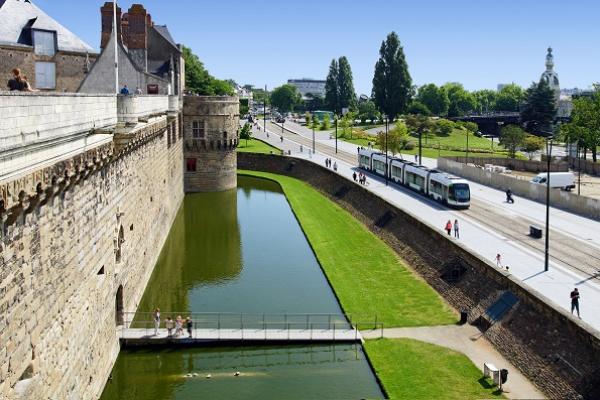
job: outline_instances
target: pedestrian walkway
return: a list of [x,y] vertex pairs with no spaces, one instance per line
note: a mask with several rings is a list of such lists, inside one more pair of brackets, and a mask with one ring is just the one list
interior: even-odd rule
[[[504,266],[509,265],[511,274],[547,298],[549,302],[570,313],[570,292],[577,286],[581,295],[580,306],[583,323],[589,331],[594,331],[600,336],[600,313],[592,310],[600,310],[600,285],[593,275],[578,273],[559,261],[551,259],[548,272],[543,269],[544,254],[526,246],[523,241],[504,235],[492,226],[472,217],[461,211],[446,208],[405,188],[393,184],[385,185],[383,178],[368,174],[366,189],[385,199],[397,207],[414,215],[430,226],[441,231],[448,219],[459,219],[461,239],[456,239],[472,252],[488,260],[494,265],[496,254],[501,253]],[[338,168],[337,173],[352,181],[352,174],[357,170],[356,163],[351,164],[338,157],[331,151],[334,145],[333,140],[321,140],[316,143],[328,146],[328,154],[318,153],[309,155],[306,145],[300,153],[300,144],[294,140],[294,135],[288,133],[285,140],[281,142],[276,130],[269,129],[270,134],[268,139],[263,130],[255,132],[255,137],[287,152],[294,157],[306,159],[323,166],[327,157],[337,162]],[[509,219],[520,218],[526,216],[536,221],[544,220],[544,206],[518,197],[515,205],[507,205],[503,203],[504,194],[482,185],[472,184],[472,197],[476,197],[486,203],[486,207],[496,212],[501,212]],[[581,247],[574,247],[573,252],[582,251],[585,245],[600,246],[600,223],[558,210],[553,208],[551,214],[551,228],[565,235],[578,239]],[[338,140],[338,150],[356,154],[356,145]],[[498,192],[497,197],[493,192]]]
[[[476,327],[469,325],[445,325],[442,326],[399,328],[389,328],[383,330],[383,337],[391,339],[404,338],[409,338],[449,348],[466,355],[483,373],[483,363],[493,363],[498,369],[506,368],[509,372],[507,383],[502,386],[508,399],[541,399],[545,398],[525,376],[498,352],[493,347]],[[382,336],[381,331],[361,331],[362,337],[366,339],[375,339]]]

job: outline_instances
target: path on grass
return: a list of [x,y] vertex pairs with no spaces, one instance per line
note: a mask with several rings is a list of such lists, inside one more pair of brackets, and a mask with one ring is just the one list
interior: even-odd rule
[[[490,361],[498,368],[505,368],[509,371],[508,380],[504,387],[506,397],[510,399],[541,399],[545,398],[543,394],[507,360],[499,353],[495,349],[476,327],[469,325],[444,325],[440,326],[432,326],[397,328],[388,328],[383,330],[383,337],[388,339],[403,338],[410,338],[449,348],[464,354],[483,372],[483,364]],[[376,339],[381,337],[381,330],[366,330],[360,332],[364,339]]]

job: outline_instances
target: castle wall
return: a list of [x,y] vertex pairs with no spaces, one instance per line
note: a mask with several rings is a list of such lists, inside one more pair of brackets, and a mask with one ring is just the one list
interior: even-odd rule
[[[177,118],[165,115],[153,117],[129,138],[118,151],[111,143],[74,159],[66,160],[34,173],[45,178],[39,183],[36,195],[19,196],[19,203],[6,210],[0,205],[0,399],[97,399],[100,395],[119,351],[117,333],[118,307],[124,311],[135,311],[183,198],[182,154],[183,148]],[[0,189],[12,191],[21,185],[0,182]]]
[[221,191],[237,187],[237,179],[236,170],[237,166],[236,149],[239,142],[239,101],[238,97],[220,96],[185,96],[183,102],[184,158],[184,186],[186,192],[200,192]]

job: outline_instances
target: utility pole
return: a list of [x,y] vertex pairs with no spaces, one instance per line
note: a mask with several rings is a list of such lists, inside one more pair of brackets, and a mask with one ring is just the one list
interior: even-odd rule
[[338,149],[338,145],[337,141],[338,137],[338,117],[339,116],[335,115],[335,152],[337,155]]
[[469,152],[469,131],[470,130],[466,129],[466,160],[465,164],[468,164]]
[[117,17],[117,4],[116,0],[113,0],[113,25],[114,47],[114,53],[115,75],[115,93],[119,95],[119,84],[118,61],[118,40]]
[[549,271],[549,231],[550,191],[550,161],[552,149],[552,137],[548,136],[546,139],[547,171],[546,187],[546,215],[545,238],[545,250],[544,267],[544,271]]
[[312,149],[313,155],[315,152],[315,124],[314,120],[316,117],[314,113],[313,112],[313,117],[311,123],[312,121]]
[[580,145],[580,141],[578,138],[577,144],[577,148],[578,168],[578,195],[582,194],[581,193],[581,162]]
[[422,164],[422,128],[420,127],[418,131],[419,143],[419,149],[418,153],[419,157],[419,164]]
[[266,110],[267,94],[267,85],[265,85],[265,95],[263,105],[263,117],[264,125],[265,135],[267,135],[266,114]]
[[385,157],[386,161],[385,166],[385,183],[387,187],[388,185],[388,146],[387,142],[388,130],[388,117],[386,114],[385,119]]

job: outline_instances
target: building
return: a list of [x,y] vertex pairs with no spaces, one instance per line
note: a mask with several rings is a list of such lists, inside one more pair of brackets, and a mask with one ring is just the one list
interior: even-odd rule
[[571,96],[565,95],[561,95],[560,83],[559,80],[558,75],[554,70],[554,61],[551,47],[547,48],[546,64],[545,62],[546,68],[539,79],[545,81],[554,92],[557,109],[557,117],[560,119],[568,119],[570,116],[573,108]]
[[288,84],[295,86],[303,97],[305,97],[309,94],[316,96],[325,97],[325,80],[317,80],[304,78],[302,79],[289,79]]
[[[12,76],[12,68],[19,68],[27,78],[33,88],[44,91],[75,92],[88,72],[90,65],[96,60],[97,54],[94,49],[35,5],[32,0],[0,0],[0,72],[5,82]],[[3,82],[1,90],[5,89]]]
[[[121,10],[117,5],[117,26],[119,77],[119,87],[128,86],[132,94],[139,88],[143,94],[175,94],[182,96],[185,78],[183,57],[180,45],[176,44],[167,27],[155,24],[152,20],[151,16],[142,4],[133,4],[126,14],[121,15]],[[100,46],[102,50],[98,59],[80,86],[78,91],[84,93],[115,93],[115,87],[113,17],[113,2],[106,2],[100,9],[101,13],[102,29]]]

